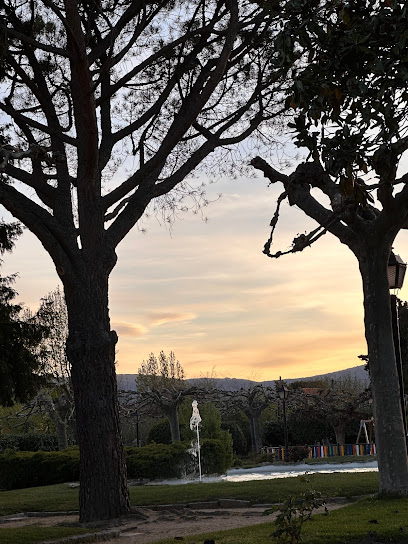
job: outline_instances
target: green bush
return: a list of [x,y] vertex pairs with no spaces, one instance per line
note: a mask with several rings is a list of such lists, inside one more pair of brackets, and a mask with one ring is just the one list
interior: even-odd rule
[[153,442],[157,444],[171,444],[171,434],[170,425],[168,419],[164,418],[153,425],[150,429],[148,435],[147,440],[149,444]]
[[221,435],[221,439],[204,439],[201,446],[201,461],[203,474],[223,474],[231,467],[233,462],[232,439],[230,433],[226,431],[222,431]]
[[[0,489],[7,490],[61,483],[79,480],[79,451],[77,447],[71,447],[63,451],[55,452],[17,452],[9,449],[0,454]],[[196,463],[195,458],[189,453],[190,443],[181,442],[168,445],[164,444],[152,444],[141,448],[129,447],[125,448],[128,477],[148,480],[182,477],[194,471]],[[232,443],[231,434],[222,430],[220,439],[204,439],[201,448],[202,470],[203,474],[223,473],[232,465]]]
[[0,453],[9,449],[17,451],[54,451],[58,450],[57,438],[55,435],[31,433],[23,434],[4,435],[0,437]]
[[228,431],[232,435],[233,447],[234,453],[238,455],[244,455],[248,453],[249,447],[248,441],[242,428],[238,423],[233,422],[229,422],[228,424],[222,426],[223,429]]
[[56,452],[19,452],[8,450],[0,455],[0,489],[4,489],[8,490],[67,482],[68,481],[77,481],[79,478],[79,449],[72,447],[67,450]]
[[191,458],[187,450],[189,445],[185,443],[179,442],[172,444],[152,444],[139,448],[135,448],[131,447],[125,448],[127,469],[129,478],[150,479],[175,478],[185,475],[185,469],[191,462]]
[[[197,461],[189,452],[190,444],[186,442],[180,442],[169,445],[163,444],[153,444],[140,448],[125,448],[128,473],[128,478],[149,479],[179,478],[194,471]],[[232,464],[232,440],[230,434],[224,430],[220,432],[221,439],[204,439],[201,444],[201,461],[203,474],[223,474]]]

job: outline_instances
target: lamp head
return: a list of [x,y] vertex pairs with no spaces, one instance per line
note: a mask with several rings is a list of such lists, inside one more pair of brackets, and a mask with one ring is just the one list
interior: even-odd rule
[[389,289],[401,289],[403,284],[405,274],[407,265],[401,258],[400,256],[395,254],[391,251],[388,264],[387,270]]
[[281,400],[285,400],[288,398],[289,390],[282,382],[281,383],[277,390],[280,398]]

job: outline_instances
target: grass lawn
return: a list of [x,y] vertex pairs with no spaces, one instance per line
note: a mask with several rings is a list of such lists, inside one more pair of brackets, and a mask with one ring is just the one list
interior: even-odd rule
[[53,540],[93,532],[88,529],[64,527],[32,527],[8,528],[0,527],[0,544],[31,544],[40,543],[49,540]]
[[[238,483],[232,482],[198,483],[178,485],[143,486],[131,487],[131,504],[135,506],[197,502],[228,498],[248,500],[253,504],[268,504],[281,502],[290,495],[297,496],[310,487],[320,491],[327,496],[338,496],[351,497],[376,494],[378,487],[378,473],[373,472],[365,473],[345,473],[319,474],[282,479],[242,482]],[[305,544],[330,542],[332,544],[343,543],[345,540],[333,540],[333,535],[338,535],[346,527],[349,534],[366,534],[371,527],[376,530],[384,524],[383,519],[396,522],[389,528],[389,534],[399,534],[399,526],[406,527],[399,521],[405,516],[408,521],[408,503],[399,502],[397,506],[387,503],[388,510],[379,512],[379,507],[372,501],[347,507],[348,518],[338,519],[338,512],[309,523],[305,530]],[[78,510],[78,488],[72,488],[67,484],[55,485],[0,492],[0,515],[8,515],[19,512],[46,511],[67,511]],[[89,532],[89,530],[70,527],[43,527],[7,528],[0,526],[0,544],[33,544],[48,540]],[[272,522],[260,525],[208,536],[216,539],[217,544],[252,544],[258,540],[257,544],[270,544],[274,541],[268,537],[272,531]],[[363,517],[376,518],[379,523],[370,525],[368,531]],[[354,514],[356,508],[364,509],[364,516],[358,516]],[[196,539],[186,537],[185,544],[192,544]],[[308,534],[312,528],[319,533]],[[402,515],[396,514],[397,509]]]
[[[280,502],[290,495],[298,495],[310,486],[328,496],[337,496],[352,497],[377,493],[378,487],[378,473],[374,472],[365,473],[347,473],[317,474],[306,477],[301,476],[290,478],[243,482],[232,482],[198,483],[179,485],[139,486],[130,488],[132,506],[138,506],[158,504],[169,504],[216,500],[222,498],[230,498],[248,500],[255,504],[275,503]],[[0,492],[0,515],[34,511],[66,511],[78,509],[78,488],[71,488],[66,484],[55,485],[7,491]]]
[[[388,542],[397,542],[403,544],[408,543],[408,499],[364,499],[327,514],[316,515],[310,522],[305,523],[302,533],[302,544],[341,544],[358,543],[370,532],[375,531],[380,538],[384,538]],[[268,544],[272,544],[277,541],[269,535],[275,530],[272,521],[259,525],[237,529],[184,537],[183,544],[194,544],[198,542],[202,542],[206,539],[213,539],[218,544]],[[160,540],[160,544],[174,544],[174,539]]]

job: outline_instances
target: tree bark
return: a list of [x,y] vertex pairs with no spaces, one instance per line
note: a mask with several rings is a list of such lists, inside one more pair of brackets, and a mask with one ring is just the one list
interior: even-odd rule
[[178,411],[178,405],[172,405],[166,408],[166,415],[169,421],[170,426],[171,436],[172,443],[179,442],[181,441],[180,434],[179,424]]
[[108,275],[102,262],[95,260],[78,272],[75,288],[67,282],[65,289],[69,323],[69,336],[67,342],[67,355],[72,367],[71,374],[75,400],[77,436],[80,449],[80,521],[88,521],[116,518],[128,512],[130,508],[125,460],[121,437],[115,365],[115,348],[117,341],[116,333],[110,330],[108,307]]
[[346,423],[345,421],[341,421],[336,425],[333,424],[333,429],[335,433],[336,441],[337,444],[345,444],[345,435]]
[[262,445],[261,441],[260,428],[260,414],[251,412],[247,414],[249,421],[250,426],[251,442],[251,448],[253,453],[259,454],[261,450]]
[[66,423],[62,421],[58,421],[56,425],[57,436],[58,446],[58,450],[62,450],[66,449],[68,445],[67,432],[67,428]]
[[408,468],[407,455],[399,391],[399,385],[395,357],[391,319],[390,296],[387,277],[387,266],[390,247],[379,244],[374,244],[370,247],[365,243],[365,247],[358,252],[359,265],[363,282],[365,331],[368,348],[370,377],[372,385],[375,431],[380,480],[379,485],[380,493],[389,493],[408,494]]

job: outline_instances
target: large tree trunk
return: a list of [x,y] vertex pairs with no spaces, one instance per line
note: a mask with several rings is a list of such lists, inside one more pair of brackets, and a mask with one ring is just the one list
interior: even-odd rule
[[56,427],[58,446],[58,450],[63,450],[67,448],[68,447],[67,430],[67,425],[65,421],[61,421],[59,418],[55,423]]
[[365,333],[368,346],[369,366],[372,387],[376,444],[378,460],[380,481],[379,490],[384,493],[391,493],[408,494],[408,471],[407,454],[400,399],[398,376],[396,367],[391,318],[390,297],[387,276],[387,269],[389,248],[372,247],[362,250],[358,258],[363,282],[365,321]]
[[249,421],[250,426],[251,442],[251,448],[252,452],[256,454],[260,454],[262,445],[260,430],[260,413],[256,412],[251,412],[247,414]]
[[57,437],[58,450],[62,450],[66,449],[68,445],[67,432],[67,422],[65,418],[60,415],[57,404],[58,400],[54,401],[54,403],[50,397],[47,407],[48,413],[54,424],[56,429]]
[[337,444],[345,444],[345,437],[346,421],[341,421],[336,424],[337,425],[333,424],[332,426],[335,433],[336,441]]
[[90,521],[119,517],[129,511],[130,506],[126,474],[126,467],[120,429],[115,366],[115,347],[117,340],[116,332],[110,330],[108,310],[108,274],[103,272],[103,263],[93,262],[78,275],[75,285],[65,285],[65,290],[69,322],[69,335],[67,343],[67,355],[72,367],[72,382],[75,400],[77,433],[80,450],[80,521]]
[[178,405],[171,405],[166,408],[166,415],[169,421],[170,426],[171,436],[172,443],[179,442],[181,441],[179,425],[178,410]]

